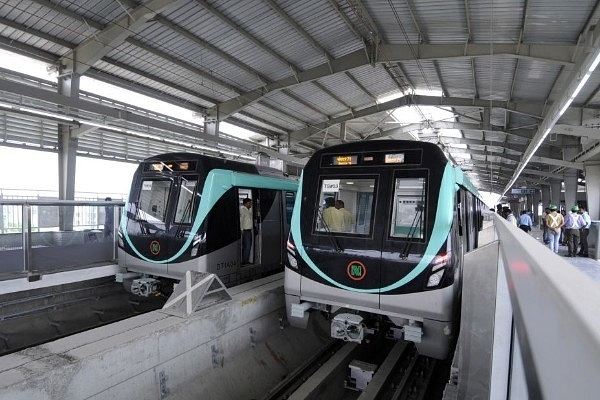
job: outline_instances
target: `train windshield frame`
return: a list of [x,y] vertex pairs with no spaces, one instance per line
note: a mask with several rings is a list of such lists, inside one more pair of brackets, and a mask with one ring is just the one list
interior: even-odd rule
[[142,215],[144,220],[151,223],[159,223],[164,225],[166,221],[168,209],[168,203],[172,189],[173,181],[169,179],[146,178],[142,180],[141,188],[138,199],[137,212]]
[[338,234],[358,236],[371,236],[373,232],[373,221],[375,214],[375,210],[377,187],[379,177],[375,175],[326,175],[320,177],[313,226],[313,232],[317,234]]
[[426,171],[416,171],[418,174],[411,174],[407,176],[405,171],[402,173],[396,173],[394,177],[394,188],[389,230],[389,239],[406,239],[422,241],[426,238],[427,197],[428,177]]
[[192,222],[198,202],[196,200],[198,196],[198,176],[182,176],[181,179],[174,217],[174,223],[182,225],[190,225]]

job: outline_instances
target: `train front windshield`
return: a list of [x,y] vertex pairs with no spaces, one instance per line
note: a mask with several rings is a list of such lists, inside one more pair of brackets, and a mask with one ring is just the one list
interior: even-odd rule
[[[141,190],[139,195],[138,208],[137,212],[139,217],[159,229],[165,229],[169,219],[176,224],[191,224],[194,209],[197,205],[195,201],[198,183],[197,177],[189,176],[182,176],[178,179],[145,178],[142,182]],[[172,216],[169,212],[169,202],[174,201],[175,206]]]
[[[380,190],[388,190],[379,187],[379,176],[367,177],[328,176],[321,179],[317,200],[318,204],[314,218],[314,233],[329,233],[350,235],[371,236],[373,232],[373,222],[375,217],[377,194]],[[427,181],[425,177],[413,176],[394,176],[392,203],[388,206],[391,208],[388,221],[387,233],[390,238],[424,239],[425,229],[426,193]],[[380,196],[384,199],[388,196]]]

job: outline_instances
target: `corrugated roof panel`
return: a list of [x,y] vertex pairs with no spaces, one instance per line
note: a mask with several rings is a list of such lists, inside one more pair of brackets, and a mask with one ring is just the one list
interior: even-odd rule
[[[374,21],[382,37],[380,38],[385,42],[392,44],[404,44],[408,43],[415,44],[419,43],[420,37],[410,13],[407,2],[395,2],[384,0],[371,0],[362,4],[367,10],[370,16]],[[363,16],[357,10],[357,22],[368,29],[369,25],[369,19]]]
[[353,81],[346,73],[339,73],[319,79],[319,83],[321,84],[337,96],[344,99],[347,105],[352,108],[362,108],[369,104],[374,106],[376,99],[371,97],[371,94],[367,93],[356,84]]
[[[303,99],[308,103],[316,107],[317,109],[328,110],[327,116],[329,117],[341,113],[346,113],[349,111],[349,107],[345,104],[330,96],[327,92],[322,90],[314,84],[308,85],[298,85],[291,88],[288,90]],[[314,110],[313,114],[317,114]]]
[[495,0],[491,2],[488,0],[468,0],[468,10],[471,28],[471,42],[478,43],[487,43],[491,42],[500,43],[514,43],[520,36],[523,16],[526,0]]
[[419,90],[442,91],[441,83],[433,61],[421,60],[417,61],[406,61],[401,63],[407,77],[414,87],[415,89]]
[[222,101],[237,95],[237,93],[231,91],[202,76],[197,75],[189,68],[185,68],[162,58],[157,57],[151,53],[130,44],[124,44],[110,53],[109,56],[120,62],[126,63],[138,69],[147,71],[152,74],[161,78],[171,81],[175,84],[197,91],[201,94]]
[[[115,21],[127,15],[122,2],[110,0],[82,0],[78,1],[66,0],[55,1],[59,7],[63,7],[69,10],[81,15],[86,19],[92,20],[105,25],[116,22]],[[128,12],[134,8],[127,8]]]
[[596,0],[571,0],[567,1],[561,0],[529,0],[527,19],[525,22],[525,36],[523,40],[526,42],[541,43],[576,43],[587,21],[592,14],[597,2]]
[[475,87],[475,83],[473,77],[473,71],[470,59],[464,59],[454,60],[445,60],[437,61],[437,65],[440,71],[442,80],[443,87],[447,91],[449,96],[463,98],[474,98],[476,94]]
[[480,99],[491,100],[509,100],[513,77],[517,62],[518,60],[504,57],[489,57],[479,57],[474,60],[475,72],[479,97]]
[[214,76],[217,81],[224,82],[243,91],[251,90],[253,88],[260,86],[260,82],[252,71],[238,67],[222,57],[193,41],[187,38],[181,36],[176,32],[165,26],[158,23],[153,23],[152,29],[148,28],[141,31],[141,33],[135,37],[141,41],[146,42],[145,37],[152,37],[152,41],[149,44],[164,53],[189,65],[191,69],[197,68],[210,76]]
[[465,7],[466,2],[463,0],[420,0],[409,3],[414,7],[413,11],[421,37],[422,41],[428,43],[466,43],[468,39],[468,28]]
[[[283,64],[279,59],[255,44],[242,33],[225,23],[211,12],[202,7],[198,3],[192,2],[189,6],[189,12],[184,12],[183,8],[175,13],[166,14],[175,22],[195,35],[205,41],[241,62],[258,71],[269,79],[276,80],[289,75],[287,64]],[[253,15],[261,13],[261,8],[249,7],[249,12]],[[250,2],[240,2],[239,7],[244,6],[248,7]],[[267,7],[264,3],[261,7]],[[232,20],[234,24],[238,20]],[[282,74],[281,68],[285,68]],[[198,24],[199,19],[202,23]]]
[[554,82],[562,69],[560,65],[546,63],[542,61],[526,59],[519,61],[518,68],[515,78],[513,97],[513,101],[534,101],[544,102],[548,98]]
[[[243,29],[292,64],[303,70],[323,63],[326,58],[318,51],[299,33],[265,2],[257,0],[251,0],[242,2],[227,2],[227,15],[233,20],[238,22]],[[215,41],[220,47],[227,48],[227,44]]]
[[262,102],[278,109],[283,112],[288,113],[304,121],[308,124],[315,123],[319,123],[324,121],[328,118],[325,114],[321,114],[290,97],[281,92],[270,93]]
[[[274,108],[261,103],[254,103],[246,108],[247,113],[254,115],[258,118],[266,120],[272,120],[279,126],[290,131],[294,131],[303,128],[304,124],[297,118],[291,118],[288,114],[294,115],[294,112],[287,107],[283,107],[280,105]],[[280,107],[281,107],[282,112],[278,112]]]
[[[353,76],[365,87],[369,88],[369,92],[377,98],[388,95],[392,93],[400,92],[400,89],[394,81],[386,71],[383,65],[377,64],[376,66],[366,65],[352,70]],[[366,97],[364,102],[365,106],[369,104],[369,100]]]
[[300,1],[296,0],[286,0],[278,2],[278,5],[305,30],[308,34],[326,50],[329,55],[336,58],[359,49],[363,47],[362,39],[353,34],[344,21],[333,7],[330,2],[324,2],[318,3],[311,0]]

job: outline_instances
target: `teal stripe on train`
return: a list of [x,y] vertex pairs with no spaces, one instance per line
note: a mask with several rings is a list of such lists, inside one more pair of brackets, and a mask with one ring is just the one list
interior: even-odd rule
[[[219,199],[230,189],[234,187],[242,187],[268,189],[292,191],[296,191],[298,187],[298,182],[291,180],[219,169],[213,169],[207,175],[203,188],[199,207],[197,212],[190,232],[194,233],[198,231],[201,225],[210,211]],[[189,246],[196,235],[190,234],[178,252],[170,258],[163,260],[153,260],[148,258],[141,254],[131,241],[126,229],[127,220],[126,216],[128,211],[124,208],[121,220],[121,229],[127,242],[136,255],[141,259],[152,263],[161,264],[167,263],[175,260],[182,255]]]
[[470,183],[464,176],[459,168],[454,168],[448,163],[445,168],[439,193],[436,216],[432,233],[430,240],[427,246],[423,257],[420,261],[406,276],[394,283],[383,288],[359,289],[350,287],[336,281],[321,271],[318,267],[308,256],[304,249],[300,232],[300,210],[302,198],[302,186],[303,174],[301,177],[292,219],[291,234],[297,250],[299,254],[309,267],[324,280],[335,286],[345,290],[363,293],[381,293],[391,291],[405,285],[419,275],[431,262],[436,255],[438,251],[446,241],[452,225],[453,217],[455,194],[458,187],[457,176],[463,186],[466,183],[472,187]]

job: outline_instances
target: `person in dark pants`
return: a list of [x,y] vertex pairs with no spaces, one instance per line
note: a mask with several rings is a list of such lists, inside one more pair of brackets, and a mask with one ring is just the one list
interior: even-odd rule
[[248,198],[245,198],[240,209],[240,224],[242,239],[242,264],[248,264],[250,260],[250,252],[252,245],[252,236],[253,218],[251,209],[252,205],[252,200]]
[[588,240],[589,230],[591,223],[591,219],[585,208],[580,206],[578,212],[582,217],[585,223],[585,226],[581,228],[580,233],[580,241],[581,247],[578,255],[585,257],[589,257],[588,250]]
[[[108,238],[113,236],[114,226],[114,208],[111,206],[105,206],[105,211],[104,234],[104,238]],[[107,197],[106,196],[105,201],[112,201],[111,197]]]
[[568,251],[567,257],[575,257],[576,255],[580,237],[580,230],[585,224],[582,216],[578,214],[579,208],[576,204],[571,209],[570,213],[566,215],[565,220],[564,229],[565,239],[567,243]]
[[527,212],[526,210],[522,210],[518,219],[518,224],[519,228],[525,232],[527,232],[531,231],[533,223],[531,218]]

